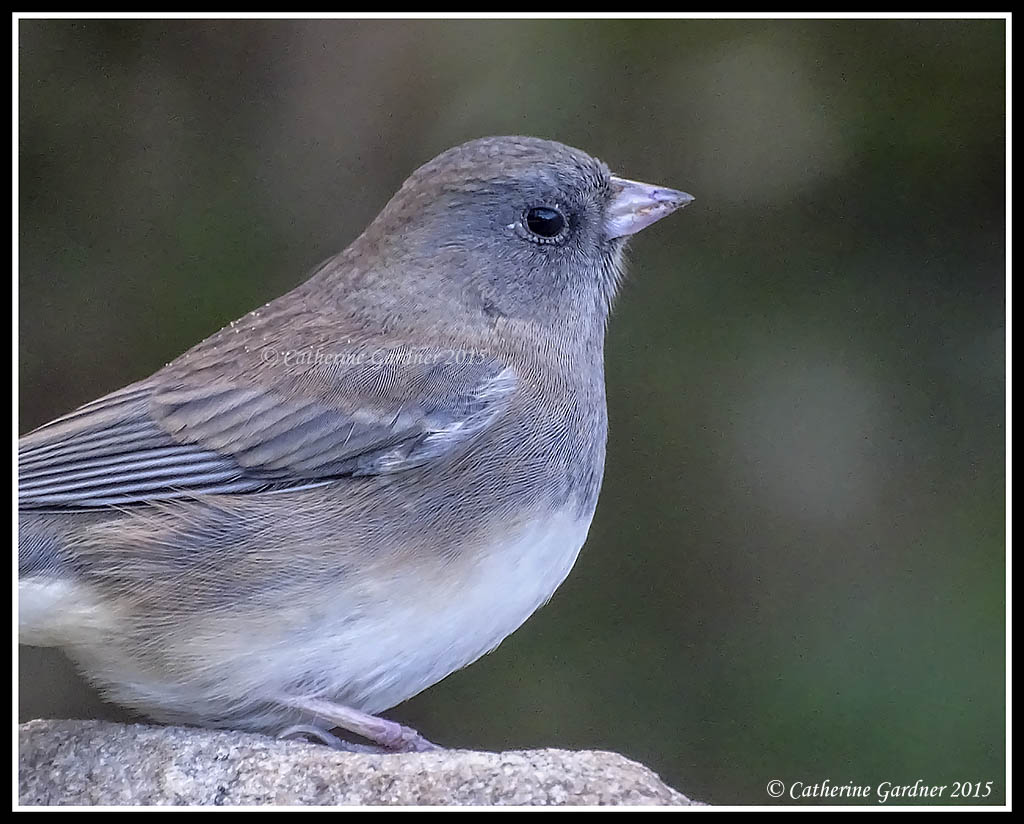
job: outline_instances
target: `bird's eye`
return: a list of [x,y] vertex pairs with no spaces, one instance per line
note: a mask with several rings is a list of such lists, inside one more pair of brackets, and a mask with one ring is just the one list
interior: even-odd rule
[[541,238],[548,239],[556,237],[564,229],[566,222],[565,218],[561,212],[554,208],[546,207],[535,207],[529,209],[526,214],[526,224],[531,233]]

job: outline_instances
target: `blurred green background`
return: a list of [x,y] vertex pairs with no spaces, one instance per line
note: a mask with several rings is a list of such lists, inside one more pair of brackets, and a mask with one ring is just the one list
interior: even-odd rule
[[[769,803],[766,782],[995,782],[991,803],[1004,799],[1005,34],[1003,21],[19,21],[19,432],[150,373],[227,322],[298,284],[313,265],[350,243],[415,167],[451,145],[483,135],[518,133],[557,139],[596,154],[622,175],[689,190],[697,202],[633,241],[631,274],[610,327],[607,351],[610,439],[605,485],[589,540],[573,573],[552,601],[495,652],[390,713],[444,745],[471,748],[607,748],[640,760],[695,798],[718,803]],[[54,655],[22,649],[21,716],[113,716]]]

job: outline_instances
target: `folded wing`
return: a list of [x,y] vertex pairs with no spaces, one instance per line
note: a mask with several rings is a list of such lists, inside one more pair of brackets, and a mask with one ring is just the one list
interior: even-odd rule
[[492,359],[478,357],[474,363],[393,363],[348,365],[291,370],[285,378],[241,376],[237,381],[200,382],[184,370],[169,370],[95,401],[24,436],[19,443],[19,507],[25,509],[91,508],[126,505],[214,494],[248,494],[321,485],[340,478],[400,472],[441,459],[462,447],[494,422],[506,408],[517,384],[514,370]]

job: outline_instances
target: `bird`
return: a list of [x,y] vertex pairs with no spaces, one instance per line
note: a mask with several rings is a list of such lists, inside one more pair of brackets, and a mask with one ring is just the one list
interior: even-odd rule
[[86,404],[19,438],[19,639],[22,644],[61,648],[105,698],[162,723],[336,739],[329,729],[356,735],[387,751],[417,751],[436,746],[419,732],[380,715],[491,651],[552,597],[577,560],[594,515],[604,471],[607,435],[604,359],[605,330],[624,272],[623,249],[632,235],[694,200],[690,194],[613,175],[606,164],[569,145],[530,136],[479,138],[449,149],[414,171],[368,227],[343,251],[320,264],[300,286],[222,328],[148,377]]

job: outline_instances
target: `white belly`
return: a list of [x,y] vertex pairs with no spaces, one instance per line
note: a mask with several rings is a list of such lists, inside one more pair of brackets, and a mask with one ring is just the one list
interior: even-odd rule
[[588,534],[591,518],[579,519],[572,513],[565,513],[532,525],[502,545],[476,554],[471,563],[461,559],[456,566],[417,581],[404,577],[381,586],[380,601],[363,605],[349,604],[347,614],[338,614],[338,625],[328,619],[316,634],[306,633],[279,662],[285,669],[294,666],[296,651],[313,670],[327,673],[321,697],[374,713],[393,707],[489,652],[526,621],[535,610],[549,600],[570,571]]

